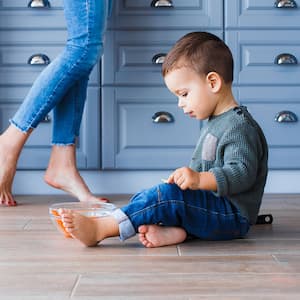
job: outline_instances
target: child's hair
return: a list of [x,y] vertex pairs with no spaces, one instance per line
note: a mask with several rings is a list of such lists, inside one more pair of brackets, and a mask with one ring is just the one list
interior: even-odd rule
[[164,77],[171,71],[178,68],[185,67],[191,68],[200,75],[206,75],[210,72],[216,72],[222,77],[225,83],[232,83],[233,79],[233,60],[231,52],[227,45],[218,37],[208,32],[191,32],[179,39],[167,55],[162,67],[162,73]]

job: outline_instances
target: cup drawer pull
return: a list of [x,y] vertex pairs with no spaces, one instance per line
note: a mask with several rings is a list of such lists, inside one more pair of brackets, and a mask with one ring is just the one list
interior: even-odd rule
[[160,53],[155,55],[154,55],[152,59],[152,63],[158,65],[164,64],[163,63],[165,59],[166,55],[165,53]]
[[156,112],[152,117],[153,124],[154,123],[170,123],[174,122],[174,118],[172,114],[168,112],[162,111],[158,111],[160,112]]
[[32,0],[28,3],[28,7],[33,8],[50,8],[50,2],[47,0]]
[[275,121],[279,123],[284,123],[297,122],[298,120],[297,115],[294,113],[290,111],[282,111],[275,115]]
[[173,7],[173,5],[172,0],[153,0],[151,4],[151,7],[162,7],[169,8]]
[[275,59],[274,63],[278,65],[297,65],[298,63],[297,59],[294,55],[287,53],[281,53],[283,54],[279,54]]
[[29,58],[27,63],[31,65],[48,65],[50,62],[50,60],[48,56],[44,54],[34,54]]
[[44,123],[50,123],[51,122],[51,118],[49,114],[47,114],[41,122]]
[[277,0],[275,3],[275,7],[278,8],[297,8],[297,4],[296,1],[292,0]]

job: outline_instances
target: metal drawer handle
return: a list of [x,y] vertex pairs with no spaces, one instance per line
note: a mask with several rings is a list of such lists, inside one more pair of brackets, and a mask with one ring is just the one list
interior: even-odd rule
[[160,53],[155,55],[154,55],[152,59],[152,63],[158,65],[164,64],[163,63],[165,59],[166,55],[165,53]]
[[48,56],[44,54],[34,54],[29,58],[27,63],[31,65],[48,65],[50,62],[50,60]]
[[28,3],[28,7],[33,8],[50,8],[50,2],[47,0],[32,0]]
[[151,7],[173,7],[173,5],[172,0],[153,0],[151,4]]
[[154,123],[170,123],[174,122],[174,118],[172,114],[168,112],[162,111],[158,111],[160,112],[156,112],[152,117],[153,124]]
[[296,1],[292,0],[276,0],[275,4],[274,4],[276,8],[297,8],[297,4]]
[[50,123],[51,122],[51,118],[50,115],[46,115],[42,121],[40,122],[45,123]]
[[278,65],[297,65],[298,63],[297,59],[294,55],[286,53],[281,53],[283,54],[279,54],[275,59],[274,63]]
[[280,111],[275,117],[275,121],[279,123],[284,123],[297,122],[298,120],[297,115],[294,113],[290,111]]

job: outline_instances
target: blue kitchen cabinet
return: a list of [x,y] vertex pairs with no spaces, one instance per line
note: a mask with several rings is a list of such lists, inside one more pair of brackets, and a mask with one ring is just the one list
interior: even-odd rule
[[[261,125],[266,135],[270,150],[269,168],[274,169],[300,169],[300,141],[297,134],[299,130],[300,78],[299,74],[300,46],[300,0],[294,0],[160,0],[115,0],[107,30],[103,58],[92,72],[89,83],[87,100],[77,147],[78,166],[82,169],[109,169],[146,170],[171,169],[188,164],[202,124],[185,116],[177,106],[177,99],[165,87],[161,73],[161,65],[166,54],[178,38],[191,31],[209,31],[224,39],[232,51],[235,62],[233,91],[238,101],[247,107]],[[2,131],[8,126],[8,121],[24,98],[34,80],[46,65],[27,64],[30,58],[43,54],[43,59],[52,61],[62,49],[67,37],[66,33],[61,0],[1,0],[0,5],[0,127]],[[26,144],[18,165],[18,169],[42,169],[47,166],[50,150],[51,125],[52,117],[51,112],[34,132]]]
[[300,34],[297,36],[296,32],[292,30],[264,30],[266,29],[252,30],[229,30],[225,32],[225,38],[232,51],[235,62],[235,84],[242,86],[247,85],[283,85],[298,85],[300,82],[300,52]]
[[300,169],[300,142],[299,138],[300,126],[300,47],[300,0],[278,0],[274,1],[262,0],[225,0],[224,8],[224,35],[225,41],[231,49],[235,60],[235,74],[234,86],[235,94],[239,102],[247,107],[264,130],[269,146],[269,169]]
[[140,1],[116,1],[111,19],[108,26],[102,62],[101,82],[102,86],[102,168],[107,169],[172,169],[189,163],[193,150],[198,139],[202,123],[187,117],[177,106],[177,98],[168,91],[164,83],[161,73],[161,66],[166,54],[178,39],[187,33],[193,31],[209,31],[223,38],[223,1],[216,0],[196,1],[144,0]]
[[[38,0],[21,1],[17,0],[2,0],[0,4],[0,127],[2,132],[9,124],[9,120],[13,115],[26,95],[35,79],[39,74],[62,50],[67,38],[61,0],[42,1]],[[98,66],[93,71],[90,77],[87,100],[82,122],[80,137],[77,144],[77,164],[80,169],[93,169],[100,168],[100,149],[101,145],[100,136],[100,72]],[[24,148],[18,163],[18,169],[44,169],[48,163],[51,147],[52,114],[50,113],[32,134]]]

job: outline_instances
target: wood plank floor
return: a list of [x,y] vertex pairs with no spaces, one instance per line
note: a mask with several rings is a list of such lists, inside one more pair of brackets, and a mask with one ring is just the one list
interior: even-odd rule
[[[22,300],[107,299],[187,299],[191,300],[200,299],[220,300],[227,299],[281,299],[300,299],[300,195],[265,195],[261,213],[273,213],[274,221],[273,225],[257,225],[252,228],[247,238],[233,241],[219,242],[210,242],[197,240],[189,241],[180,245],[151,249],[144,248],[135,237],[121,244],[118,238],[110,238],[97,247],[91,248],[84,247],[75,240],[65,238],[55,229],[48,216],[48,205],[72,199],[64,196],[20,196],[16,198],[20,204],[17,208],[0,207],[0,300]],[[128,195],[115,195],[110,197],[117,206],[127,202]]]

